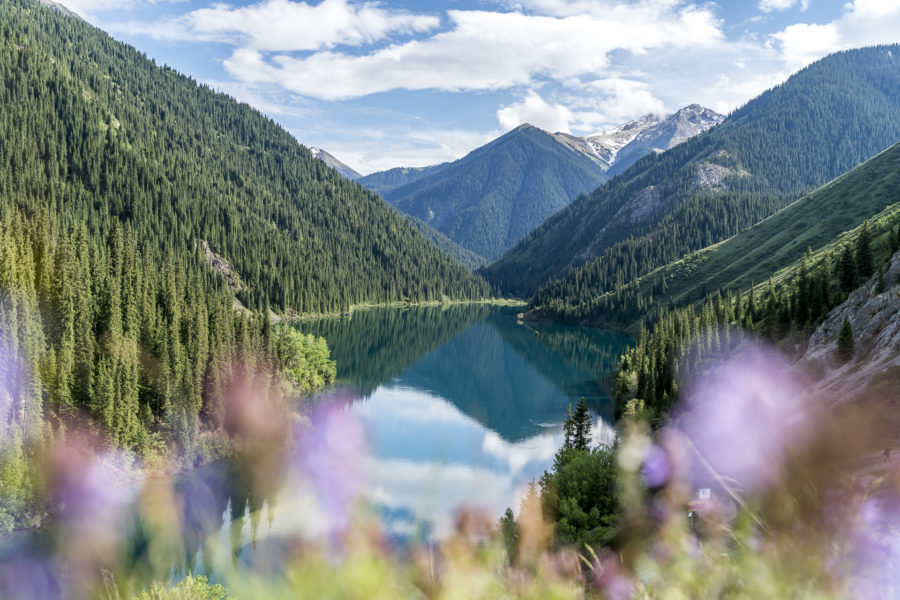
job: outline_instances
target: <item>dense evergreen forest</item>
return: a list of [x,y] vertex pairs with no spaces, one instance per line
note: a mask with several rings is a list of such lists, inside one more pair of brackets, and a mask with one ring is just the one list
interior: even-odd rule
[[[463,298],[486,294],[486,284],[431,246],[405,219],[375,196],[326,167],[279,127],[253,110],[154,63],[77,18],[29,0],[0,2],[0,275],[0,364],[3,392],[0,402],[1,529],[37,524],[45,514],[37,466],[48,444],[87,433],[97,439],[97,449],[120,447],[144,456],[174,455],[185,465],[228,453],[227,398],[232,385],[254,383],[262,395],[275,399],[320,387],[334,378],[335,368],[324,340],[272,322],[268,310],[314,312],[344,310],[358,302]],[[227,280],[207,264],[206,241],[236,268],[238,282]]]
[[662,154],[645,157],[628,170],[556,214],[495,263],[482,270],[484,276],[505,292],[531,296],[548,280],[563,278],[543,289],[535,303],[548,304],[551,295],[564,304],[576,304],[584,296],[599,296],[676,259],[736,234],[798,198],[802,194],[842,174],[900,139],[900,64],[893,58],[900,50],[899,46],[881,46],[833,54],[811,65],[730,115],[723,123]]
[[0,203],[0,362],[3,399],[0,405],[0,472],[4,484],[0,490],[0,530],[38,522],[42,514],[37,467],[44,443],[66,439],[68,432],[86,427],[98,434],[104,445],[135,450],[142,455],[175,453],[184,464],[211,458],[223,449],[220,433],[228,416],[227,391],[234,382],[255,378],[258,373],[282,372],[291,386],[287,390],[269,376],[258,381],[274,397],[314,389],[332,380],[335,372],[324,341],[272,323],[262,314],[235,310],[233,296],[213,274],[169,253],[161,262],[142,250],[131,227],[114,220],[105,239],[92,235],[83,222],[67,227],[58,224],[58,216],[46,210],[30,219],[5,196]]
[[244,285],[237,295],[248,309],[321,313],[347,309],[355,304],[397,300],[432,300],[479,297],[487,294],[487,285],[431,245],[382,200],[320,162],[283,129],[254,110],[164,67],[157,67],[143,55],[84,22],[28,0],[5,0],[0,6],[0,71],[3,83],[0,94],[0,193],[28,214],[47,208],[67,227],[83,220],[92,236],[106,237],[114,217],[129,225],[155,261],[170,252],[189,263],[203,261],[193,251],[199,240],[206,241],[234,267]]
[[472,271],[474,271],[488,264],[487,259],[461,246],[420,219],[411,215],[404,215],[411,224],[430,242],[436,247],[450,256],[460,264]]
[[764,281],[781,269],[797,262],[809,248],[819,250],[867,219],[891,215],[900,209],[897,203],[900,198],[900,143],[895,145],[827,185],[804,197],[761,222],[725,241],[682,258],[624,285],[620,282],[612,291],[598,294],[600,276],[593,267],[601,267],[603,263],[597,262],[575,269],[565,278],[547,285],[536,293],[529,305],[532,315],[556,320],[632,327],[663,309],[702,301],[715,290],[745,291],[751,284]]
[[523,125],[456,161],[423,169],[396,169],[362,178],[359,182],[381,193],[387,201],[405,213],[421,219],[463,247],[491,260],[498,257],[552,214],[564,207],[579,194],[592,190],[606,179],[605,167],[587,155],[567,147],[548,133],[529,125]]
[[814,253],[809,253],[780,273],[777,285],[773,279],[737,294],[720,292],[707,296],[701,304],[663,311],[649,330],[641,327],[635,346],[626,353],[617,374],[615,391],[617,413],[640,411],[653,424],[661,424],[678,398],[678,381],[686,381],[701,368],[705,361],[720,356],[740,342],[737,332],[741,330],[777,345],[792,355],[804,347],[810,334],[831,309],[843,302],[852,291],[880,272],[893,253],[900,249],[900,211],[895,211],[876,220],[868,221]]

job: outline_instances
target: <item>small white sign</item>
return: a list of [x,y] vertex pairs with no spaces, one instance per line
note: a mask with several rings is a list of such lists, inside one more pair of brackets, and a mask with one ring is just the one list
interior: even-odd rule
[[708,488],[701,488],[698,492],[698,499],[702,500],[706,500],[710,499],[711,495],[711,490]]

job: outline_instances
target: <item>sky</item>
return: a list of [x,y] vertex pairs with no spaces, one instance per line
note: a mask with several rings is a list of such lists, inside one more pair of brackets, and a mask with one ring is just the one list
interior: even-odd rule
[[670,112],[695,102],[726,114],[815,60],[835,50],[900,41],[900,0],[725,0],[701,2],[682,0],[448,0],[440,3],[417,0],[237,0],[228,3],[205,0],[61,0],[83,18],[155,59],[261,110],[308,146],[321,147],[363,174],[398,166],[421,166],[453,160],[525,122],[549,130],[588,136],[652,112]]

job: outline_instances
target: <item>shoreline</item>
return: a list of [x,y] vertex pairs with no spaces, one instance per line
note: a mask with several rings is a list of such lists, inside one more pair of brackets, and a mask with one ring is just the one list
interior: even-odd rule
[[352,305],[348,311],[336,311],[324,313],[305,313],[282,315],[278,315],[281,320],[289,323],[315,320],[327,318],[342,318],[351,317],[355,311],[359,311],[378,308],[403,308],[449,306],[470,305],[519,306],[527,306],[527,301],[509,298],[491,298],[476,300],[445,300],[423,301],[397,301],[378,303],[363,303]]

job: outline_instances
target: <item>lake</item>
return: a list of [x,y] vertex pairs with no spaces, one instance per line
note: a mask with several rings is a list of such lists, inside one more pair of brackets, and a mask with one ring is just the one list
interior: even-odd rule
[[[220,575],[248,569],[258,573],[277,570],[299,541],[327,540],[362,516],[378,524],[388,543],[401,550],[411,539],[428,543],[447,536],[461,507],[480,510],[494,523],[508,506],[515,508],[526,487],[549,467],[562,441],[562,424],[568,408],[584,397],[595,416],[594,442],[610,442],[613,407],[608,381],[631,339],[623,333],[559,325],[517,322],[517,308],[485,305],[434,306],[359,310],[352,317],[303,322],[299,329],[327,339],[338,368],[338,383],[314,396],[296,400],[303,435],[284,463],[278,463],[277,474],[260,484],[258,458],[209,465],[168,481],[132,483],[113,493],[105,483],[103,466],[98,467],[97,486],[82,503],[88,507],[86,523],[120,534],[114,550],[122,570],[139,579],[180,576],[189,571]],[[53,549],[55,542],[26,533],[0,540],[0,561]],[[94,506],[109,506],[99,516],[89,511]]]
[[631,339],[623,333],[568,326],[516,322],[517,308],[482,305],[402,308],[358,311],[349,319],[330,319],[304,325],[300,329],[326,337],[338,366],[338,379],[352,399],[345,408],[363,427],[367,449],[363,494],[376,506],[388,531],[400,537],[424,529],[429,536],[444,537],[451,527],[456,509],[462,506],[482,509],[498,516],[508,507],[514,507],[530,481],[541,477],[562,442],[562,424],[568,408],[584,397],[596,416],[595,441],[610,441],[613,406],[610,390],[601,381],[608,380]]

